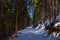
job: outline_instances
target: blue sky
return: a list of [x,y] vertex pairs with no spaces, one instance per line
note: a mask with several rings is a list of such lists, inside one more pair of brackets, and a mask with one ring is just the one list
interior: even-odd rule
[[[34,10],[34,6],[32,5],[27,5],[28,11],[29,14],[31,18],[33,18]],[[26,3],[29,4],[30,4],[29,0],[26,0]]]
[[34,11],[34,7],[32,5],[31,7],[29,6],[26,7],[30,8],[29,7],[31,8],[28,10],[28,12],[31,18],[32,16],[33,18]]

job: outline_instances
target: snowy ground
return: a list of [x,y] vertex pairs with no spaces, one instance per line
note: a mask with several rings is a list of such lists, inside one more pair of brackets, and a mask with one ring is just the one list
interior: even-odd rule
[[[19,31],[20,34],[17,35],[17,37],[14,38],[14,40],[60,40],[60,36],[56,37],[54,32],[54,35],[52,34],[46,37],[45,35],[47,34],[48,31],[44,30],[44,27],[42,28],[41,26],[40,28],[39,27],[40,25],[37,26],[36,29],[33,29],[32,26],[31,27],[27,27],[27,28],[21,31]],[[59,15],[56,17],[56,20],[60,20],[60,15]],[[49,24],[49,20],[46,21],[48,25]],[[57,24],[60,24],[60,23],[57,23]],[[44,25],[43,25],[44,26]],[[56,25],[55,25],[56,26]],[[39,29],[38,29],[39,28]]]
[[46,37],[45,35],[47,34],[47,31],[39,29],[38,31],[38,29],[34,29],[31,27],[27,27],[27,28],[21,31],[19,31],[20,34],[15,38],[13,39],[16,40],[60,40],[60,36],[56,37],[55,38],[52,34]]

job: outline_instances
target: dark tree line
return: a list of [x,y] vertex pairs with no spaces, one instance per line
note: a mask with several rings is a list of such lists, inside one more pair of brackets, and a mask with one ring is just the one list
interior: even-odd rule
[[4,40],[4,38],[7,38],[16,33],[16,31],[21,30],[27,27],[28,26],[30,26],[32,20],[31,19],[27,11],[27,6],[25,5],[25,1],[23,0],[1,0],[0,3],[1,3],[0,6],[0,40]]
[[54,21],[55,19],[56,21],[56,16],[60,14],[60,8],[59,4],[60,6],[60,1],[58,0],[32,0],[32,4],[34,5],[34,11],[33,20],[33,24],[34,24],[40,21],[42,22],[47,19],[51,20],[52,17]]
[[[21,30],[27,27],[28,26],[29,26],[33,23],[34,24],[38,22],[42,22],[47,19],[50,19],[50,21],[52,16],[53,20],[56,20],[56,16],[60,14],[60,1],[58,0],[29,0],[30,2],[29,3],[31,4],[26,4],[26,1],[28,0],[0,0],[0,39],[3,40],[5,39],[3,38],[6,38],[14,34],[19,30]],[[33,17],[32,19],[34,20],[31,20],[30,15],[29,17],[27,5],[33,5],[34,6],[34,10]]]

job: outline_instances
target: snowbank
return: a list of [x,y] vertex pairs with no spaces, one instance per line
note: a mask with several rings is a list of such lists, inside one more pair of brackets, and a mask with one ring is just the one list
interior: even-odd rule
[[21,33],[15,38],[13,39],[16,40],[60,40],[60,36],[56,36],[56,33],[54,33],[46,37],[46,35],[48,31],[44,30],[44,28],[40,28],[39,30],[35,29],[34,29],[31,27],[27,27],[27,28],[21,31],[18,31]]

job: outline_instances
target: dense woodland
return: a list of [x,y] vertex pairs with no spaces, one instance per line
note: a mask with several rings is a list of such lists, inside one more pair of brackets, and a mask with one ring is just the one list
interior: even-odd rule
[[[0,0],[0,40],[4,40],[4,39],[9,37],[14,34],[19,30],[21,30],[31,25],[33,25],[38,22],[42,22],[47,19],[50,19],[50,21],[52,17],[54,21],[55,20],[57,15],[60,14],[60,0],[28,0],[30,1],[26,0]],[[30,16],[28,10],[30,10],[30,7],[29,9],[26,7],[30,5],[31,7],[34,6],[33,8],[34,8],[33,12],[34,11],[32,19]],[[28,3],[27,4],[27,2],[28,2]]]

